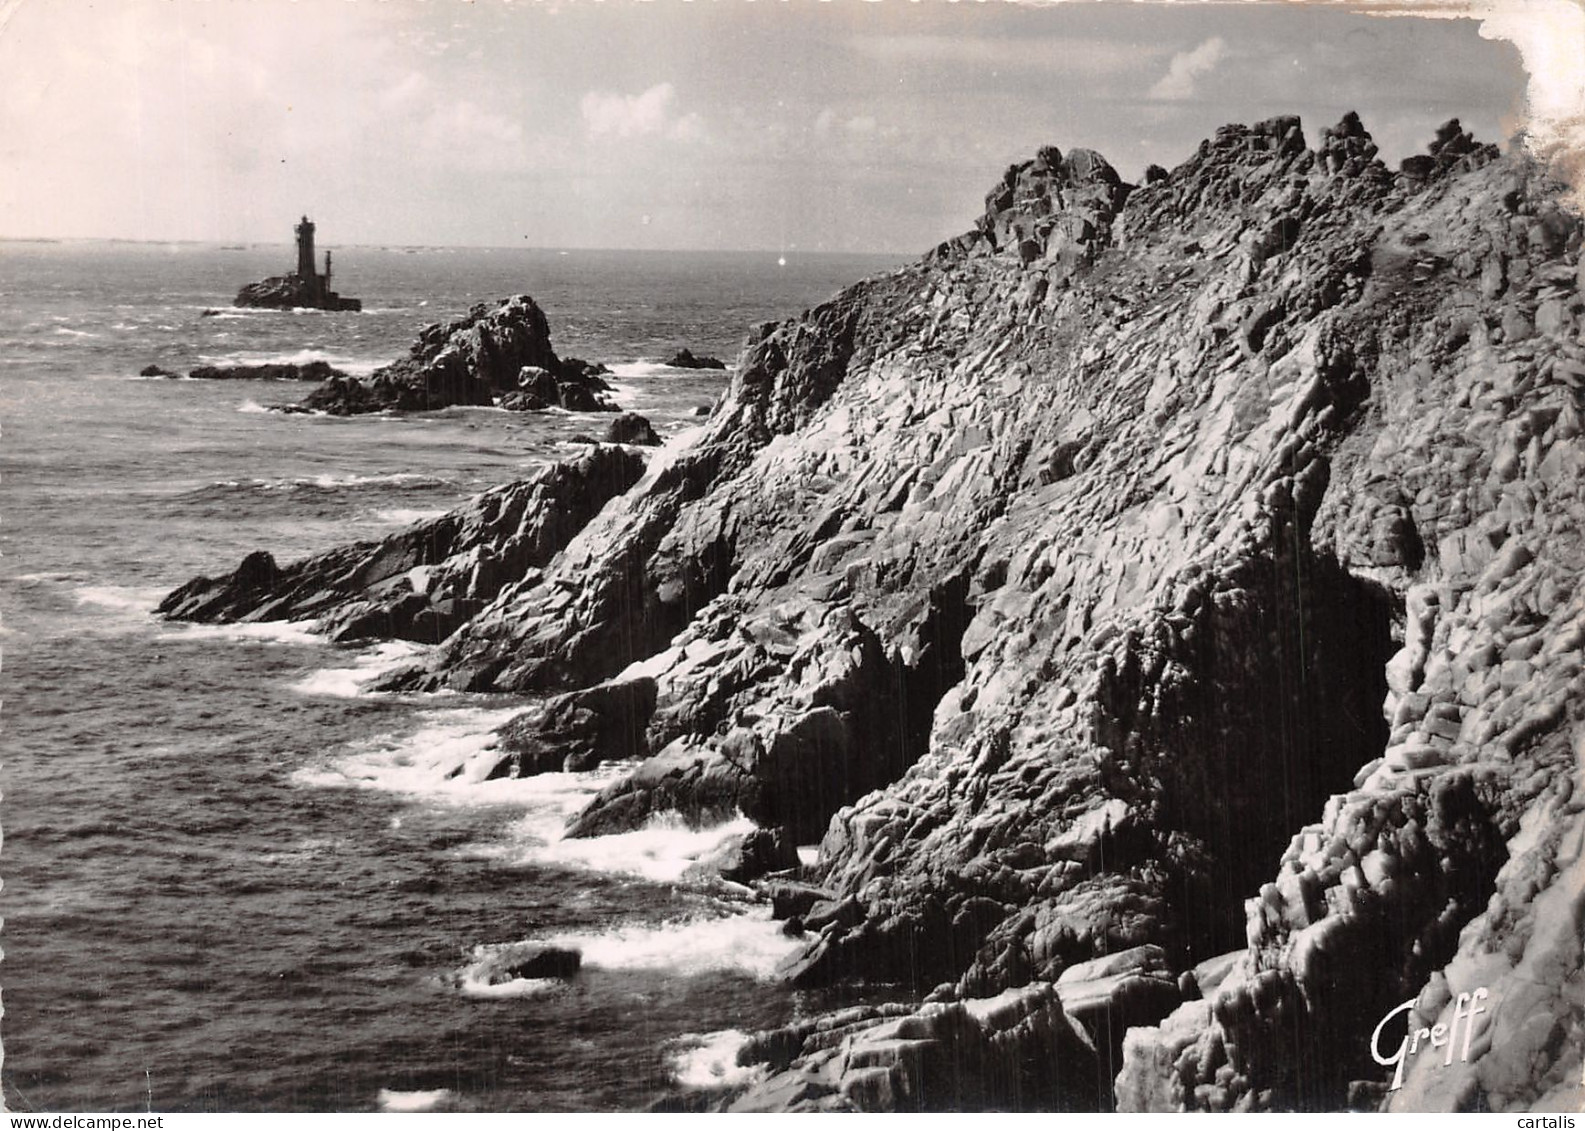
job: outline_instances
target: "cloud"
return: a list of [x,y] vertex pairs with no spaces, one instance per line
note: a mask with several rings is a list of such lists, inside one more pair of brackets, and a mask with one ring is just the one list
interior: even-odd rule
[[626,95],[603,91],[591,91],[582,98],[580,106],[587,134],[592,138],[629,139],[650,136],[663,136],[686,142],[703,140],[705,133],[704,119],[694,111],[680,116],[675,115],[676,90],[671,82],[661,82],[636,95]]
[[1167,72],[1149,91],[1149,98],[1167,101],[1181,101],[1192,97],[1198,80],[1213,71],[1227,53],[1226,42],[1219,36],[1213,36],[1189,51],[1175,54],[1170,61]]

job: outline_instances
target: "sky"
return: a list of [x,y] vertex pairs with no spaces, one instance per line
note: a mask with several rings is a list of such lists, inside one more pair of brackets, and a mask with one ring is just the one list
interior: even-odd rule
[[[920,252],[970,227],[1004,168],[1049,144],[1098,149],[1130,180],[1149,163],[1176,166],[1221,124],[1298,113],[1309,137],[1356,109],[1390,162],[1422,150],[1438,124],[1455,115],[1482,140],[1504,142],[1527,122],[1527,64],[1585,69],[1585,15],[1577,0],[1478,0],[1485,18],[1460,18],[1456,0],[1426,0],[1439,19],[1406,0],[1333,3],[956,2],[919,0],[0,0],[0,237],[286,242],[300,213],[315,218],[322,247],[361,244]],[[1578,74],[1555,90],[1530,82],[1529,101],[1570,129],[1585,117]],[[1529,17],[1543,8],[1563,18],[1545,27]]]

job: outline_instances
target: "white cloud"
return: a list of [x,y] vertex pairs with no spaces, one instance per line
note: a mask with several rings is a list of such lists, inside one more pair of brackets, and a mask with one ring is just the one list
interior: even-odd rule
[[1197,81],[1212,71],[1226,55],[1227,47],[1221,36],[1213,36],[1189,51],[1175,54],[1170,61],[1167,72],[1149,91],[1149,97],[1159,100],[1172,101],[1186,100],[1193,95]]
[[699,141],[705,136],[704,118],[692,112],[679,116],[675,114],[676,91],[672,83],[663,81],[636,95],[626,95],[603,91],[591,91],[582,98],[580,106],[587,133],[592,138],[609,138],[628,139],[649,136],[664,136],[683,141]]

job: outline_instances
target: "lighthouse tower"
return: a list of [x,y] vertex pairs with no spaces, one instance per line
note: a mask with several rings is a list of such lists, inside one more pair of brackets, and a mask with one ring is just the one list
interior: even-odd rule
[[321,295],[320,281],[316,272],[314,240],[315,224],[304,215],[295,229],[298,255],[296,274],[308,295],[317,303]]

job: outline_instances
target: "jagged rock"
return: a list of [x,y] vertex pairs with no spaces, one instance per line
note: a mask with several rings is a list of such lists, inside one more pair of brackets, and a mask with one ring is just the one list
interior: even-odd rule
[[[263,380],[326,381],[335,378],[346,378],[346,374],[321,359],[301,364],[283,363],[271,363],[256,365],[202,366],[190,371],[188,375],[191,379],[211,380],[234,379]],[[144,376],[153,375],[145,371]],[[170,377],[175,374],[162,374]]]
[[379,369],[366,379],[335,375],[307,395],[297,408],[339,415],[395,410],[422,411],[457,405],[493,405],[499,395],[512,398],[504,407],[523,409],[537,407],[536,401],[577,411],[616,411],[601,395],[609,390],[596,368],[576,359],[565,363],[554,354],[544,313],[530,297],[520,294],[497,305],[477,304],[468,314],[449,323],[436,323],[422,331],[406,357]]
[[485,492],[458,510],[377,542],[354,544],[280,568],[266,551],[251,553],[234,573],[216,579],[196,578],[167,596],[156,611],[173,619],[215,622],[316,619],[337,640],[398,638],[433,643],[447,636],[501,592],[541,568],[606,501],[630,487],[643,472],[641,457],[617,447],[598,447],[572,460],[552,465],[523,480]]
[[492,948],[485,959],[475,965],[473,973],[484,985],[496,985],[519,979],[566,979],[576,974],[581,967],[582,953],[575,948],[565,948],[530,942],[523,942]]
[[684,346],[664,363],[669,367],[691,369],[723,370],[727,368],[726,364],[719,359],[707,356],[697,356]]
[[626,412],[611,421],[604,438],[606,443],[629,444],[648,446],[659,446],[662,442],[647,418],[636,413]]
[[139,372],[139,376],[147,378],[161,377],[168,378],[178,378],[180,375],[155,364],[151,364],[146,366]]
[[746,884],[774,872],[782,872],[798,866],[799,862],[795,845],[782,828],[754,829],[741,836],[733,837],[705,863],[705,869],[715,873],[725,880]]
[[756,1036],[739,1053],[739,1064],[767,1063],[773,1071],[722,1106],[732,1112],[778,1111],[1093,1110],[1098,1106],[1095,1051],[1081,1030],[1073,1026],[1049,984],[1037,984],[1008,991],[992,999],[933,1003],[912,1012],[905,1007],[861,1007]]
[[[818,863],[798,874],[823,892],[798,913],[808,942],[785,972],[799,986],[878,980],[936,996],[918,1030],[878,1032],[880,1014],[831,1014],[756,1044],[773,1070],[738,1103],[799,1108],[975,1106],[985,1061],[975,999],[1068,980],[1075,1005],[1123,1062],[1115,1085],[1099,1077],[1091,1033],[1060,1012],[1063,1039],[1021,1101],[1148,1108],[1343,1108],[1392,1079],[1369,1055],[1369,1033],[1388,1009],[1415,997],[1417,1024],[1448,1018],[1459,993],[1490,990],[1490,1034],[1457,1069],[1416,1062],[1386,1104],[1574,1109],[1584,1031],[1579,838],[1585,835],[1585,542],[1581,226],[1544,170],[1442,130],[1423,174],[1395,175],[1352,115],[1308,147],[1296,118],[1225,127],[1167,176],[1130,190],[1097,154],[1049,149],[1007,171],[976,228],[900,271],[860,283],[798,318],[754,330],[723,400],[690,448],[657,453],[644,480],[603,509],[553,559],[493,600],[394,688],[543,692],[592,712],[586,732],[645,761],[570,822],[573,836],[625,831],[667,812],[700,824],[743,813],[800,841],[823,832]],[[606,715],[577,696],[650,682]],[[1131,949],[1143,965],[1102,975],[1081,965]],[[559,732],[550,713],[522,727],[551,749]],[[1035,989],[1028,1017],[1058,1017]]]

